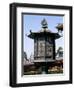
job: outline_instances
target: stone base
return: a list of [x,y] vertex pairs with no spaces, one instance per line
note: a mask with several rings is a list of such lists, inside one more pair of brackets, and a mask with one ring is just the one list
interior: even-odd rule
[[37,59],[39,60],[34,60],[34,64],[36,62],[55,62],[54,58],[53,60],[49,59],[42,60],[40,59],[41,60]]

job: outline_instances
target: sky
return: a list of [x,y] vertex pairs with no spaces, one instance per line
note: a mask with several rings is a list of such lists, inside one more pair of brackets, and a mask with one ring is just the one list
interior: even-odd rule
[[[41,22],[44,18],[45,18],[48,24],[48,29],[55,33],[57,32],[57,29],[55,28],[58,24],[59,23],[63,23],[63,16],[58,16],[52,15],[46,16],[48,15],[32,15],[24,14],[23,17],[23,41],[24,43],[23,44],[24,50],[27,54],[28,59],[32,53],[33,55],[34,53],[34,40],[26,36],[30,34],[30,30],[33,32],[39,32],[37,31],[41,30],[42,27]],[[64,39],[62,36],[61,38],[56,40],[56,51],[60,45],[62,48],[64,45]]]

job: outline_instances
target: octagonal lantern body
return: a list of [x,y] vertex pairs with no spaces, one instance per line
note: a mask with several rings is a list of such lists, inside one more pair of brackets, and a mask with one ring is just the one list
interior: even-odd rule
[[59,34],[57,33],[53,33],[49,31],[44,30],[41,32],[32,32],[27,36],[29,37],[33,39],[34,39],[34,61],[35,61],[38,62],[36,61],[40,62],[51,61],[55,60],[55,39],[60,38]]

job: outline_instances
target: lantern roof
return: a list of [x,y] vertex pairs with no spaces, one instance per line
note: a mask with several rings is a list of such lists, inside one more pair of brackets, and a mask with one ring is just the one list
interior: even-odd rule
[[41,30],[40,30],[37,32],[32,32],[30,29],[30,34],[27,36],[33,39],[36,37],[37,37],[41,36],[39,37],[43,36],[47,36],[50,37],[48,36],[55,38],[53,39],[57,39],[61,37],[58,33],[54,33],[50,30],[48,29],[48,25],[46,19],[45,21],[45,17],[41,22],[42,27]]

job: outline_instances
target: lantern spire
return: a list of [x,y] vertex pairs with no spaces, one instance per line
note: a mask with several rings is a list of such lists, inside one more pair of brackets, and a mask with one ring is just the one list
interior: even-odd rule
[[42,28],[48,28],[48,25],[46,19],[44,18],[41,22]]

